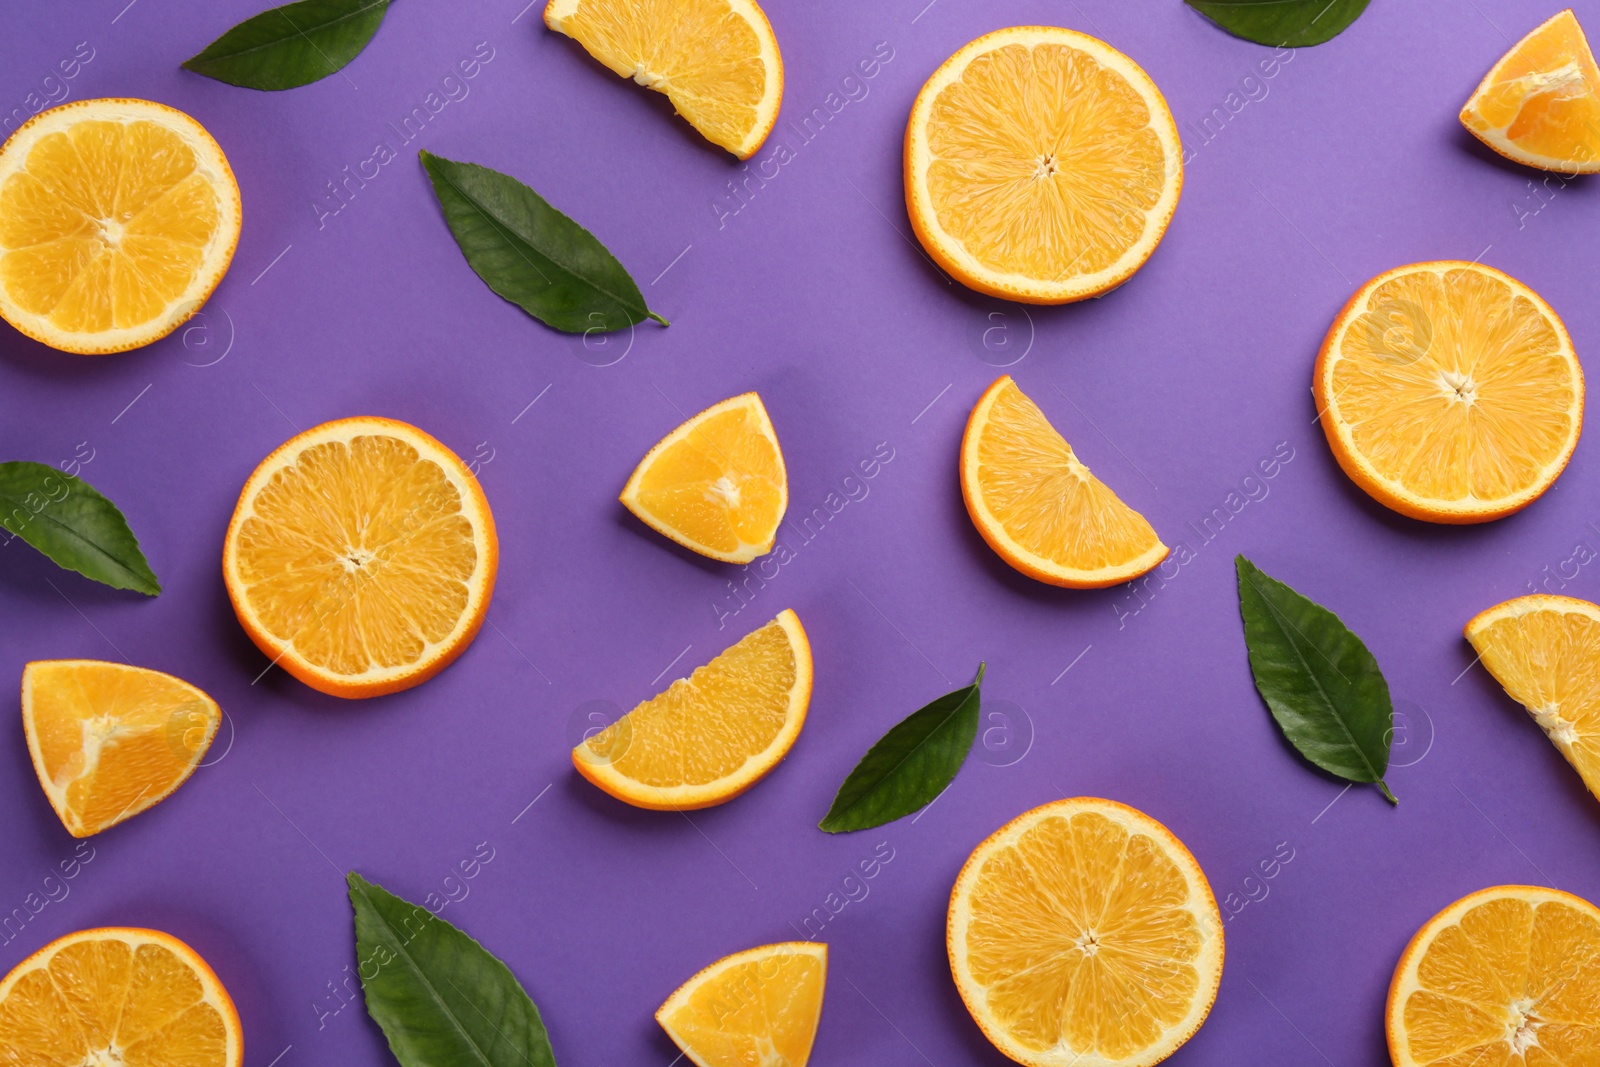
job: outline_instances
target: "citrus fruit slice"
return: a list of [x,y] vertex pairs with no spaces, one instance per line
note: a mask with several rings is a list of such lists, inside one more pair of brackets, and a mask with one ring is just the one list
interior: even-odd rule
[[1314,368],[1314,393],[1325,435],[1340,466],[1357,485],[1385,506],[1416,519],[1457,524],[1491,521],[1526,507],[1554,482],[1575,449],[1583,419],[1584,379],[1567,331],[1553,310],[1530,288],[1499,271],[1476,263],[1444,261],[1400,266],[1373,279],[1357,291],[1331,327]]
[[370,697],[414,687],[439,673],[469,645],[485,618],[497,571],[498,545],[492,512],[476,478],[452,451],[418,428],[389,418],[353,417],[326,423],[294,437],[264,459],[244,485],[227,533],[223,559],[225,583],[240,623],[259,648],[289,673],[319,691],[342,697]]
[[791,748],[805,721],[814,679],[808,638],[793,610],[786,610],[765,626],[751,633],[703,665],[574,748],[571,758],[578,772],[606,793],[636,807],[658,810],[682,810],[709,807],[735,798],[772,770]]
[[1600,909],[1580,898],[1558,890],[1525,886],[1500,886],[1482,890],[1455,902],[1423,925],[1402,954],[1391,983],[1385,1014],[1389,1049],[1395,1067],[1553,1067],[1593,1064],[1600,1045]]
[[1573,598],[1540,594],[1512,599],[1477,614],[1463,631],[1487,670],[1529,714],[1578,773],[1592,793],[1600,799],[1600,605]]
[[52,806],[69,832],[79,838],[95,834],[159,803],[185,782],[205,755],[222,717],[219,706],[206,693],[182,680],[153,670],[93,660],[59,660],[29,662],[23,670],[21,690],[23,724],[35,772]]
[[243,1063],[242,1029],[235,1007],[218,978],[199,955],[178,939],[153,929],[99,928],[76,932],[55,940],[19,963],[0,984],[0,1062],[26,1067],[125,1065],[135,1067],[236,1067]]
[[951,967],[961,997],[983,1033],[1005,1056],[1031,1067],[1145,1067],[1165,1059],[1195,1033],[1208,1015],[1220,985],[1224,951],[1222,920],[1205,875],[1189,851],[1159,822],[1128,806],[1097,798],[1073,798],[1046,804],[1012,820],[977,847],[960,872],[951,897],[946,935]]
[[1584,33],[1570,8],[1551,17],[1518,42],[1494,65],[1464,106],[1460,117],[1467,129],[1492,149],[1509,159],[1543,169],[1571,173],[1600,172],[1600,72]]
[[646,524],[697,553],[725,562],[746,563],[771,550],[788,502],[786,470],[774,428],[758,395],[752,391],[719,403],[685,421],[654,446],[638,464],[621,493],[620,501]]
[[806,1067],[821,1013],[827,966],[827,945],[807,942],[790,942],[761,946],[727,956],[697,973],[674,992],[656,1013],[656,1019],[682,1051],[697,1067]]
[[170,333],[199,310],[224,275],[235,251],[241,227],[240,193],[225,156],[208,132],[190,116],[159,103],[133,99],[92,99],[72,102],[41,113],[20,127],[0,149],[0,316],[29,337],[61,350],[81,354],[106,354],[144,346]]
[[1098,588],[1127,581],[1151,570],[1169,553],[1145,517],[1127,506],[1083,465],[1033,401],[1021,392],[1009,375],[1003,375],[981,396],[968,419],[962,445],[960,472],[962,491],[970,517],[987,543],[1013,568],[1039,581],[1070,588]]
[[927,253],[956,280],[981,293],[1029,303],[1060,304],[1103,294],[1125,281],[1151,256],[1173,216],[1182,186],[1182,148],[1176,124],[1160,91],[1138,64],[1097,38],[1057,27],[1028,26],[997,30],[965,45],[934,72],[915,99],[906,132],[904,170],[908,216]]
[[783,90],[783,66],[776,39],[762,8],[750,0],[549,0],[543,17],[548,28],[577,40],[589,53],[615,73],[667,96],[679,114],[708,140],[745,160],[761,147],[776,122]]

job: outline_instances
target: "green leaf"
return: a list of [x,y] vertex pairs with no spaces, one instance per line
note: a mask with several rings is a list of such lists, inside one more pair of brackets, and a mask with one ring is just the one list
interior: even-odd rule
[[1232,34],[1259,44],[1280,47],[1303,47],[1324,43],[1347,29],[1367,8],[1369,0],[1184,0],[1192,7]]
[[1376,661],[1362,641],[1331,612],[1262,572],[1242,555],[1236,558],[1239,595],[1250,664],[1257,688],[1288,741],[1314,765],[1354,783],[1376,783],[1390,803],[1398,803],[1382,778],[1388,767],[1393,731],[1393,712],[1388,685]]
[[198,54],[183,63],[183,68],[232,85],[261,90],[284,90],[312,83],[341,70],[365,48],[384,19],[390,0],[303,0],[264,11],[233,27]]
[[452,924],[366,880],[352,870],[346,878],[355,915],[356,955],[368,1012],[384,1031],[393,1055],[403,1067],[554,1067],[554,1057],[538,1010],[506,965]]
[[832,834],[876,827],[917,811],[937,798],[956,776],[972,747],[980,720],[980,687],[986,666],[981,663],[973,684],[945,695],[900,721],[873,746],[844,780],[819,828]]
[[605,332],[626,328],[650,318],[666,326],[668,321],[649,310],[634,280],[610,252],[591,233],[552,206],[530,188],[510,176],[475,164],[456,162],[422,151],[421,157],[450,228],[470,266],[492,290],[552,328],[572,333]]
[[59,566],[115,588],[134,590],[154,597],[162,590],[122,513],[112,503],[85,481],[38,462],[14,461],[0,464],[0,527],[39,550]]

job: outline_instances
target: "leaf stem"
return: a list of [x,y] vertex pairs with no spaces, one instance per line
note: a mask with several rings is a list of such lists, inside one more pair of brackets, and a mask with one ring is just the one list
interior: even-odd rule
[[1398,806],[1399,801],[1391,791],[1384,780],[1380,778],[1376,780],[1376,784],[1379,788],[1385,798],[1394,806]]
[[659,323],[664,327],[670,327],[670,322],[660,315],[652,311],[647,310],[647,314],[649,318]]

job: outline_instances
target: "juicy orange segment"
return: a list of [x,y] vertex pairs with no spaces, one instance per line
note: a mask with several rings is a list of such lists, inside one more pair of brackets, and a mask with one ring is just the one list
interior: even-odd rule
[[212,970],[188,945],[160,931],[128,928],[98,928],[70,934],[50,943],[20,963],[0,983],[0,1062],[26,1067],[74,1067],[81,1065],[141,1067],[238,1067],[243,1061],[242,1029],[234,1004]]
[[656,696],[640,704],[610,726],[574,748],[572,757],[576,770],[606,793],[636,807],[658,810],[679,810],[709,807],[735,798],[772,770],[792,746],[804,724],[812,688],[812,657],[805,632],[793,610],[785,610],[768,624],[750,634]]
[[1224,952],[1222,919],[1203,871],[1185,847],[1161,823],[1126,805],[1095,798],[1073,798],[1041,806],[1008,823],[976,848],[958,876],[950,901],[947,942],[953,976],[963,1001],[984,1034],[1005,1056],[1031,1067],[1055,1067],[1091,1063],[1105,1067],[1145,1067],[1166,1058],[1196,1032],[1210,1011],[1220,984]]
[[1009,375],[1003,375],[983,394],[970,415],[963,440],[960,471],[963,496],[973,522],[987,543],[1012,567],[1042,582],[1070,588],[1096,588],[1127,581],[1154,568],[1169,552],[1146,519],[1091,474],[1030,398],[1023,394]]
[[752,392],[723,401],[689,419],[656,444],[638,464],[620,495],[621,502],[645,523],[680,544],[713,559],[744,564],[771,550],[788,502],[786,470],[774,428],[758,395]]
[[725,957],[689,978],[657,1011],[656,1019],[696,1067],[806,1067],[822,1011],[827,964],[827,945],[804,942],[790,942],[761,946]]
[[1315,367],[1314,392],[1328,442],[1345,473],[1379,503],[1414,518],[1444,523],[1477,523],[1499,518],[1525,507],[1546,490],[1565,466],[1576,445],[1582,422],[1585,381],[1567,331],[1554,311],[1531,289],[1500,271],[1474,263],[1445,261],[1408,265],[1380,275],[1358,290],[1330,328]]
[[1529,714],[1577,772],[1594,795],[1600,799],[1600,606],[1578,599],[1540,594],[1512,599],[1484,611],[1472,619],[1463,631],[1487,670]]
[[464,651],[483,623],[497,571],[498,545],[492,514],[478,481],[454,453],[418,428],[389,418],[358,417],[322,424],[286,442],[259,465],[242,490],[226,539],[223,562],[226,585],[240,622],[261,650],[291,674],[319,691],[349,698],[374,696],[410,688],[434,676]]
[[1460,117],[1465,127],[1497,153],[1531,166],[1570,173],[1600,172],[1600,71],[1583,31],[1570,8],[1550,18],[1518,42],[1496,63],[1464,106]]
[[904,164],[907,207],[912,226],[931,257],[961,283],[989,295],[1032,303],[1059,304],[1105,293],[1129,278],[1153,253],[1174,213],[1182,185],[1182,149],[1176,125],[1160,91],[1136,63],[1098,39],[1066,29],[1034,26],[997,30],[964,46],[932,75],[915,100],[907,127]]
[[1387,1036],[1394,1067],[1575,1067],[1592,1064],[1600,1043],[1600,909],[1580,898],[1558,890],[1525,886],[1497,886],[1469,895],[1433,917],[1412,939],[1396,967],[1387,1001]]
[[677,112],[708,140],[746,160],[758,150],[775,124],[783,89],[783,64],[771,25],[755,0],[549,0],[544,15],[547,27],[577,40],[588,52],[615,73],[668,96]]
[[240,233],[240,195],[225,156],[206,130],[184,113],[154,102],[126,99],[75,101],[42,113],[23,125],[0,149],[0,315],[26,335],[64,351],[86,354],[114,353],[148,344],[170,333],[197,311],[227,271]]
[[185,782],[205,755],[222,717],[219,706],[206,693],[182,680],[160,672],[115,663],[87,660],[34,661],[24,667],[21,690],[23,724],[36,775],[62,823],[73,836],[87,838],[159,803]]

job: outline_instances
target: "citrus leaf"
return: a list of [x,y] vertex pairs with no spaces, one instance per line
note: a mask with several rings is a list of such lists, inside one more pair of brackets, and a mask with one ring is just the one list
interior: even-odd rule
[[1184,0],[1189,5],[1233,35],[1261,44],[1278,47],[1303,47],[1324,43],[1347,29],[1367,8],[1370,0]]
[[346,878],[354,912],[358,969],[368,1012],[383,1030],[395,1058],[405,1067],[554,1067],[554,1057],[538,1009],[506,965],[454,925],[366,880],[352,870]]
[[612,254],[587,230],[553,207],[536,192],[510,176],[476,164],[451,161],[422,150],[420,154],[448,224],[469,265],[492,290],[552,328],[572,333],[605,332],[626,328],[650,318],[666,326],[668,321],[649,310],[634,280]]
[[134,590],[154,597],[162,590],[124,516],[113,503],[81,479],[44,464],[22,461],[0,463],[0,527],[39,550],[57,565],[114,588]]
[[940,697],[901,721],[872,746],[843,782],[819,828],[832,834],[876,827],[914,812],[935,800],[957,775],[973,744],[980,720],[980,687],[986,665],[981,663],[973,684]]
[[1354,783],[1376,783],[1390,803],[1399,803],[1383,780],[1388,764],[1393,733],[1393,711],[1388,685],[1376,661],[1362,641],[1331,612],[1262,572],[1242,555],[1236,557],[1239,597],[1249,658],[1256,687],[1288,741],[1314,765]]
[[182,65],[185,69],[236,86],[261,90],[285,90],[318,81],[344,68],[367,46],[385,16],[390,0],[304,0],[264,11],[233,27]]

